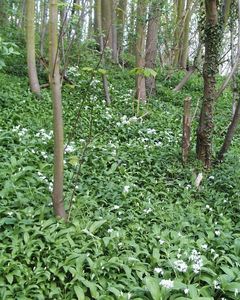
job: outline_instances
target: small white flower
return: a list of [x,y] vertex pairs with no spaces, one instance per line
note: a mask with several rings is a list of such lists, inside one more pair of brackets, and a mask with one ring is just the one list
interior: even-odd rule
[[234,294],[236,297],[239,293],[239,289],[235,288]]
[[220,236],[221,233],[220,230],[215,230],[215,234],[216,236]]
[[144,209],[143,212],[146,212],[144,213],[148,214],[153,210],[150,208],[146,209]]
[[178,260],[174,262],[174,267],[180,272],[184,273],[186,272],[188,267],[186,263],[182,260]]
[[172,280],[168,279],[169,280],[164,279],[160,281],[160,285],[168,289],[170,289],[174,287],[174,282]]
[[209,179],[212,180],[214,179],[214,176],[209,176]]
[[12,216],[13,214],[13,212],[8,212],[8,214],[7,212],[8,216]]
[[154,272],[158,273],[159,274],[163,275],[164,273],[163,269],[159,267],[155,267],[157,268],[154,268]]
[[208,246],[207,244],[203,244],[201,245],[202,249],[207,250]]
[[215,290],[216,289],[220,289],[220,285],[218,281],[214,280],[213,282]]
[[160,239],[159,241],[160,245],[164,244],[165,242],[165,241]]
[[121,207],[118,205],[114,205],[112,209],[113,210],[117,210]]
[[156,134],[156,130],[154,129],[149,128],[149,129],[146,130],[147,134],[152,135],[152,134]]
[[123,193],[128,193],[130,188],[130,186],[129,185],[125,185],[123,189]]
[[185,288],[184,291],[185,294],[188,294],[189,293],[189,289],[187,288]]
[[114,230],[111,228],[110,227],[107,231],[108,233],[112,233]]

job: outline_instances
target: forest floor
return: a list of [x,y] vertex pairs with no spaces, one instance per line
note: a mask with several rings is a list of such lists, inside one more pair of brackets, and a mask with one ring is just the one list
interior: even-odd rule
[[[182,100],[189,94],[193,98],[193,114],[202,93],[202,81],[196,77],[191,80],[182,93],[175,94],[170,90],[179,82],[180,74],[165,82],[163,73],[158,79],[158,95],[137,112],[136,103],[133,111],[132,88],[133,79],[126,70],[110,74],[112,102],[111,107],[106,107],[103,99],[101,81],[95,80],[89,84],[89,76],[86,72],[80,75],[75,85],[64,84],[63,97],[65,128],[65,203],[71,218],[67,223],[54,219],[51,202],[53,150],[51,98],[48,90],[43,90],[42,100],[36,100],[29,91],[27,80],[0,73],[0,142],[0,233],[0,299],[69,299],[100,299],[104,300],[119,299],[148,299],[152,300],[183,299],[240,299],[240,231],[239,210],[240,151],[239,146],[240,138],[238,133],[224,162],[216,166],[209,172],[204,172],[194,156],[195,131],[197,119],[193,122],[193,143],[189,164],[181,166]],[[231,113],[231,101],[228,91],[218,104],[215,114],[214,153],[219,149],[229,122]],[[203,179],[199,189],[194,186],[195,177],[199,172],[203,172]]]

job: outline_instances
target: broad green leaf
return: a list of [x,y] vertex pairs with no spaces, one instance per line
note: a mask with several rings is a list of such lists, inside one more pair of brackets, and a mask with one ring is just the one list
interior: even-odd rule
[[146,280],[146,285],[153,299],[154,300],[161,300],[161,292],[159,284],[159,280],[158,280],[155,278],[151,277],[147,277]]
[[79,300],[85,300],[85,297],[83,289],[79,286],[74,286],[74,290],[76,295],[78,299]]

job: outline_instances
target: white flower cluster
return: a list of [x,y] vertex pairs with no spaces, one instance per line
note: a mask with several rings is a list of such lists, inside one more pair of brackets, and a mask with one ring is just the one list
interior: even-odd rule
[[69,143],[71,144],[65,145],[64,152],[67,153],[71,153],[75,151],[76,149],[75,143],[73,142]]
[[40,138],[44,141],[42,142],[46,144],[48,140],[52,139],[53,135],[53,131],[50,131],[49,133],[44,129],[40,129],[38,133],[37,132],[35,136]]
[[21,128],[19,124],[18,126],[13,127],[12,131],[14,132],[18,132],[16,133],[18,134],[20,138],[26,135],[28,131],[28,129],[26,128]]
[[175,269],[176,269],[180,272],[184,273],[186,272],[188,267],[186,263],[182,260],[178,260],[174,262],[174,265]]
[[148,128],[146,131],[147,134],[152,135],[156,134],[156,130],[154,129]]
[[128,119],[126,115],[123,115],[120,119],[121,122],[117,122],[116,124],[117,126],[128,125],[132,123],[134,123],[138,121],[138,118],[135,116],[132,117]]
[[191,254],[189,258],[193,263],[193,265],[192,265],[194,273],[198,274],[200,271],[203,265],[203,261],[201,257],[201,255],[198,251],[194,249]]
[[174,287],[174,282],[172,280],[168,279],[169,280],[164,279],[160,281],[160,285],[168,289],[170,289]]

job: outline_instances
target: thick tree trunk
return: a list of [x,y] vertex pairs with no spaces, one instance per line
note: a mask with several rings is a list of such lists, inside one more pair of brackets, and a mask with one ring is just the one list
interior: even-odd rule
[[197,133],[197,144],[196,148],[197,154],[197,158],[202,161],[206,168],[211,168],[212,144],[213,118],[214,103],[216,91],[215,87],[216,83],[215,77],[218,72],[218,60],[220,44],[220,39],[221,35],[220,28],[218,23],[217,0],[205,0],[206,8],[206,15],[205,38],[205,60],[203,69],[204,87],[204,96]]
[[52,96],[53,107],[54,123],[54,173],[53,196],[53,203],[54,211],[56,216],[61,218],[66,219],[66,214],[64,206],[63,197],[63,189],[64,167],[63,161],[64,143],[63,125],[62,108],[61,86],[60,77],[59,67],[58,46],[58,17],[57,0],[50,0],[49,25],[49,67],[50,74],[49,74]]
[[31,91],[38,96],[40,96],[40,87],[38,79],[37,72],[35,54],[35,27],[34,23],[35,7],[35,1],[33,0],[27,0],[26,5],[27,5],[26,14],[26,26],[27,28],[26,33],[27,41],[26,39],[27,53],[27,57],[28,73]]
[[[160,4],[156,2],[154,2],[151,7],[150,10],[148,25],[147,37],[146,44],[146,56],[145,61],[146,59],[145,65],[147,68],[154,69],[156,68],[157,48],[157,41],[159,25],[160,8]],[[156,84],[155,77],[151,76],[146,78],[146,91],[148,96],[152,94],[153,95],[157,94],[156,93]]]
[[[143,70],[145,66],[145,48],[146,24],[146,20],[147,4],[146,0],[138,0],[137,9],[137,14],[136,35],[136,67],[137,69],[141,69]],[[145,78],[143,74],[140,74],[136,76],[136,97],[139,101],[146,102],[146,93]]]

